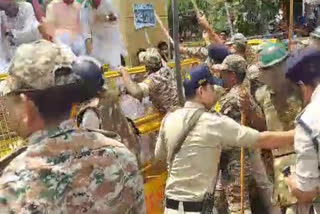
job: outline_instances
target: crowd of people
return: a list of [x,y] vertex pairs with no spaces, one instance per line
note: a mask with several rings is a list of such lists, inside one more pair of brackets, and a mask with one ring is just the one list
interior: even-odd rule
[[[192,68],[186,74],[183,83],[185,102],[184,106],[179,106],[177,85],[173,70],[168,67],[168,44],[162,43],[157,47],[139,51],[137,55],[141,64],[145,65],[147,73],[141,80],[135,81],[124,66],[119,68],[126,93],[140,101],[148,97],[156,109],[164,115],[157,137],[152,143],[152,167],[157,172],[169,172],[165,189],[164,214],[226,213],[235,214],[245,213],[296,214],[320,213],[320,188],[319,153],[320,127],[319,123],[320,75],[320,27],[310,35],[310,44],[290,52],[280,43],[265,43],[256,52],[252,50],[243,34],[237,33],[229,39],[216,33],[203,15],[198,14],[199,24],[205,29],[208,47],[179,47],[182,54],[202,59],[203,64]],[[36,17],[31,3],[2,0],[0,4],[1,44],[0,61],[3,71],[9,75],[1,84],[1,100],[6,110],[9,128],[27,141],[27,146],[22,147],[0,162],[0,213],[115,213],[146,213],[143,171],[145,161],[141,156],[141,136],[135,124],[124,114],[119,101],[119,94],[104,80],[102,64],[119,67],[121,63],[121,57],[126,55],[119,27],[119,16],[109,0],[53,0],[47,7],[45,16]],[[244,152],[244,182],[241,182],[242,172],[241,152]],[[261,199],[259,204],[252,203],[255,196]],[[221,108],[216,112],[217,102]],[[242,184],[245,190],[242,195]]]
[[121,63],[121,56],[125,57],[127,54],[120,30],[119,15],[111,0],[85,0],[81,1],[69,0],[53,0],[46,6],[45,14],[39,13],[38,2],[33,4],[24,1],[6,0],[0,1],[0,23],[1,27],[0,44],[0,73],[6,73],[11,60],[16,50],[19,45],[32,42],[41,39],[45,39],[65,46],[71,49],[76,56],[89,55],[97,59],[103,64],[109,64],[111,69],[118,67]]

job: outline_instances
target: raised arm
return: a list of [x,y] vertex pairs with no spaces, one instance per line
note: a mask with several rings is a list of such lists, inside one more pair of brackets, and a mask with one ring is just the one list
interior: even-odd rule
[[141,88],[139,84],[138,84],[133,81],[132,80],[128,71],[126,68],[122,67],[121,69],[120,67],[120,73],[121,71],[123,81],[126,88],[129,94],[137,99],[141,101],[144,96],[143,89],[144,88]]
[[210,40],[214,41],[217,44],[223,44],[223,41],[219,36],[213,29],[210,25],[208,21],[205,16],[205,15],[198,13],[197,16],[199,24],[203,27],[206,32],[208,33]]

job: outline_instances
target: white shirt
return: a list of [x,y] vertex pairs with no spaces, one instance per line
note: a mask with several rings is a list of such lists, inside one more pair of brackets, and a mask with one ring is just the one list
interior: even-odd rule
[[[6,53],[6,49],[4,45],[4,41],[3,40],[5,32],[4,33],[4,28],[2,19],[0,19],[0,74],[6,73],[8,68],[9,62],[8,63],[8,58]],[[3,15],[1,14],[5,12],[4,11],[0,11],[0,17]]]
[[37,40],[41,38],[38,28],[39,24],[35,16],[33,8],[31,4],[26,2],[17,3],[19,7],[19,11],[16,17],[10,17],[6,16],[4,12],[0,13],[1,25],[1,31],[4,33],[8,32],[12,33],[13,37],[13,41],[14,45],[11,45],[7,37],[3,34],[1,39],[3,47],[6,51],[5,55],[7,56],[6,62],[9,62],[13,56],[18,46],[24,43],[29,43]]
[[121,65],[121,60],[120,55],[126,56],[127,53],[120,30],[120,24],[119,15],[117,21],[113,22],[105,22],[97,21],[96,17],[105,17],[111,13],[118,14],[117,10],[112,6],[111,0],[102,0],[98,8],[94,9],[89,6],[85,7],[87,1],[84,2],[81,12],[81,20],[83,24],[84,35],[85,39],[92,38],[93,42],[93,49],[90,55],[94,57],[99,60],[103,64],[109,64],[111,68],[116,68]]
[[[317,138],[319,148],[320,136],[320,110],[319,112],[320,104],[320,86],[318,86],[314,92],[312,96],[311,102],[305,109],[302,114],[298,117],[297,121],[297,125],[295,131],[295,141],[294,146],[297,154],[296,167],[296,171],[297,187],[302,191],[312,191],[320,187],[320,168],[319,170],[320,162],[320,153],[316,151],[313,139]],[[314,204],[315,213],[320,213],[320,206],[319,202]],[[303,125],[298,121],[302,121],[307,127],[303,127]],[[311,130],[311,134],[306,130],[307,129]]]
[[[318,86],[312,96],[311,103],[307,106],[302,114],[298,118],[297,124],[296,128],[295,141],[294,147],[297,154],[296,169],[298,188],[303,191],[311,191],[320,186],[319,154],[315,149],[312,138],[317,137],[320,142],[320,110],[319,112],[320,104],[320,86]],[[303,121],[312,131],[312,136],[305,130],[299,121],[299,119]]]
[[[204,112],[195,126],[189,134],[182,146],[180,151],[176,155],[173,161],[167,182],[165,193],[168,198],[181,201],[202,201],[206,191],[212,191],[216,182],[221,150],[223,146],[235,146],[239,147],[244,146],[248,147],[257,144],[258,131],[240,125],[230,118],[214,113]],[[170,165],[168,158],[172,153],[176,144],[180,132],[196,110],[205,107],[199,104],[191,102],[186,102],[185,107],[168,114],[161,125],[159,136],[156,144],[155,155],[156,159],[161,160],[166,160],[169,167]]]

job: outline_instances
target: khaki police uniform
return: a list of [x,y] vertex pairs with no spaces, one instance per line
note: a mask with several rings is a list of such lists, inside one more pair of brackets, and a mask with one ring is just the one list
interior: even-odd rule
[[[181,149],[176,155],[172,164],[166,186],[165,193],[166,198],[174,200],[179,202],[179,210],[165,208],[165,214],[199,213],[201,212],[184,212],[183,206],[183,202],[201,202],[204,198],[204,194],[208,191],[212,191],[217,179],[218,169],[221,151],[224,146],[251,147],[257,144],[258,132],[250,128],[242,126],[228,117],[215,113],[204,112],[201,116],[199,120],[182,145]],[[157,159],[165,161],[169,167],[170,165],[168,158],[172,154],[178,138],[180,130],[182,130],[190,119],[194,112],[199,109],[205,109],[203,105],[193,102],[187,101],[184,107],[168,114],[161,125],[159,136],[156,145],[155,155]]]

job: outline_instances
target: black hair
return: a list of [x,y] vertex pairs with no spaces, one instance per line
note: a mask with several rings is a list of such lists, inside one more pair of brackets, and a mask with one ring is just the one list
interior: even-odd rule
[[[188,87],[187,88],[185,84],[184,87],[184,91],[186,100],[191,100],[195,98],[196,96],[196,92],[199,87],[195,89],[186,90]],[[208,83],[207,81],[203,83],[199,86],[203,86],[204,87],[210,84],[211,83]]]
[[161,49],[162,46],[166,46],[169,47],[167,43],[163,41],[161,41],[160,43],[159,41],[158,47],[157,45],[158,49]]
[[[73,104],[81,103],[94,97],[98,94],[97,88],[95,85],[94,90],[91,91],[92,83],[82,79],[78,81],[70,84],[58,86],[53,87],[41,90],[22,90],[11,93],[14,95],[17,95],[22,93],[26,95],[29,99],[33,101],[39,112],[42,118],[48,123],[54,122],[65,117],[70,114]],[[72,70],[69,68],[62,68],[59,70]]]
[[239,73],[234,71],[226,71],[229,73],[234,73],[236,75],[238,83],[242,83],[244,80],[246,76],[246,73],[244,72]]
[[86,100],[90,97],[84,97],[88,94],[82,84],[76,83],[77,84],[72,84],[65,86],[50,88],[44,90],[40,90],[24,92],[28,98],[32,100],[37,108],[42,118],[47,122],[52,122],[65,116],[69,114],[71,111],[73,104],[78,103],[84,102]]
[[122,54],[120,55],[121,61],[121,66],[125,67],[126,65],[125,59],[123,55]]
[[239,83],[242,83],[244,80],[246,76],[246,73],[242,72],[244,73],[236,73],[237,78]]

